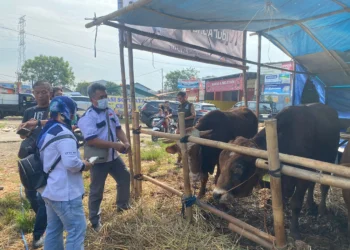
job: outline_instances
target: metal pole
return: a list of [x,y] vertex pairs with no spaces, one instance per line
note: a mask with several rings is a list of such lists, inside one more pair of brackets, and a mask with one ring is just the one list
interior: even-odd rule
[[[125,63],[124,58],[124,31],[120,30],[119,31],[119,46],[120,60],[120,64],[122,81],[122,85],[123,103],[124,109],[125,129],[127,138],[129,142],[131,142],[129,118],[128,111],[127,91],[126,84]],[[134,182],[135,184],[134,177],[134,170],[132,152],[128,152],[128,158],[129,166],[131,177],[131,192],[134,196],[135,192],[135,187]]]
[[283,206],[282,195],[281,174],[279,154],[278,146],[277,125],[277,119],[272,119],[265,121],[268,158],[269,170],[274,172],[276,174],[270,176],[271,191],[272,197],[272,204],[274,223],[274,228],[276,240],[276,248],[280,249],[286,246],[286,238],[284,226],[284,219]]
[[260,67],[261,59],[261,35],[259,32],[258,39],[258,59],[257,76],[257,80],[255,88],[256,88],[256,113],[258,120],[259,118],[259,111],[260,95],[261,81],[260,83],[261,69],[261,65]]
[[162,95],[164,93],[164,89],[163,80],[163,69],[161,69],[162,85]]
[[[242,80],[243,88],[244,104],[247,108],[248,106],[247,89],[247,80],[246,69],[243,69]],[[243,42],[242,57],[245,61],[246,59],[246,48],[247,34],[247,30],[243,31]],[[244,61],[243,60],[243,65],[246,66],[246,62]]]

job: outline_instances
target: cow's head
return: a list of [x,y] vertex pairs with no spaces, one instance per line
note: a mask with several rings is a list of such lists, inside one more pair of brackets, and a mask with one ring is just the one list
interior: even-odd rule
[[[190,178],[194,181],[199,181],[201,177],[202,172],[201,169],[201,154],[200,145],[190,142],[188,142],[187,145],[188,157],[188,161],[190,173]],[[210,138],[210,134],[213,130],[201,131],[198,130],[194,127],[186,129],[186,135],[197,137],[206,138]],[[177,143],[167,147],[165,151],[171,154],[181,154],[181,150],[180,145],[182,144],[178,141]]]
[[[221,173],[219,177],[215,188],[213,194],[214,199],[219,201],[221,203],[231,203],[233,197],[244,197],[249,195],[256,184],[259,177],[256,173],[255,158],[249,156],[243,155],[226,150],[221,151],[220,158],[219,158]],[[256,144],[251,140],[241,137],[237,137],[235,141],[230,141],[231,144],[253,148],[257,148]]]

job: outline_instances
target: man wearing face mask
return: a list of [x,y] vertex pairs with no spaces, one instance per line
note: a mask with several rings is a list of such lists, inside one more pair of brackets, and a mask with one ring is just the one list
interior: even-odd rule
[[[89,198],[89,218],[94,230],[99,232],[102,226],[100,215],[100,207],[103,196],[105,181],[109,173],[117,183],[117,200],[116,198],[117,213],[130,208],[129,202],[130,194],[130,174],[123,160],[119,157],[118,152],[123,153],[127,153],[130,149],[130,145],[116,115],[112,109],[108,108],[108,103],[106,87],[98,83],[94,83],[88,87],[88,94],[92,103],[92,105],[78,121],[78,125],[83,135],[87,145],[93,147],[101,149],[106,149],[108,153],[104,162],[96,163],[90,171],[90,176],[91,180]],[[119,138],[120,142],[116,142]]]

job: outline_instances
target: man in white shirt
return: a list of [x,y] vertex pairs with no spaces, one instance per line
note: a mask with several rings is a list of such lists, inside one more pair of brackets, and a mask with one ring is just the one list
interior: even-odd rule
[[[99,148],[108,149],[108,158],[106,162],[102,163],[96,163],[94,167],[90,170],[90,176],[91,180],[89,198],[89,218],[93,228],[98,232],[101,228],[100,207],[103,196],[105,181],[109,173],[117,183],[117,200],[116,198],[117,212],[122,211],[130,208],[129,204],[130,192],[130,174],[123,160],[119,156],[117,152],[126,153],[130,150],[130,145],[116,115],[112,109],[108,108],[108,102],[106,88],[102,84],[94,83],[88,87],[88,92],[92,105],[79,120],[78,126],[83,134],[87,144]],[[109,119],[106,121],[106,112],[108,112]]]

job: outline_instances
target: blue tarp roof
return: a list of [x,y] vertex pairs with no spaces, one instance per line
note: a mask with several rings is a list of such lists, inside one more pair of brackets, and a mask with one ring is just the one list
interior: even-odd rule
[[350,85],[350,0],[244,0],[140,0],[146,4],[134,9],[130,8],[118,11],[110,15],[108,20],[114,20],[129,24],[177,29],[221,29],[244,30],[259,32],[290,55],[295,60],[306,68],[310,73],[315,73],[326,86],[345,85]]

